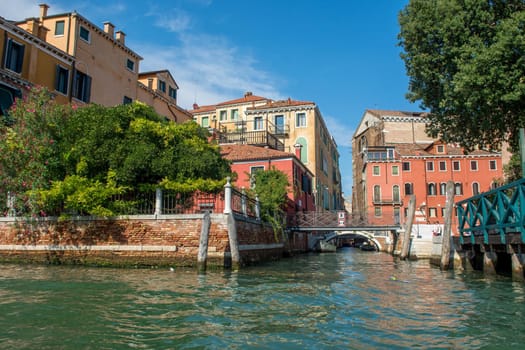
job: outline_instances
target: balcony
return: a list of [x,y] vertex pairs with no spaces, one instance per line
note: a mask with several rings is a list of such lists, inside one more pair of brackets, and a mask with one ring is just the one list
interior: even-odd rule
[[229,132],[218,132],[218,138],[219,144],[245,144],[263,147],[269,146],[268,147],[280,151],[284,151],[284,143],[279,140],[276,136],[266,131],[235,131]]
[[373,200],[373,204],[376,205],[384,205],[397,206],[401,206],[403,205],[403,201],[399,198],[388,198],[374,197]]

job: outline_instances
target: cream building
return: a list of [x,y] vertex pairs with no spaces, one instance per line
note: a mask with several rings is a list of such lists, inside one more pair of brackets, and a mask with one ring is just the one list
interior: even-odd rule
[[328,130],[318,106],[313,102],[298,101],[290,99],[279,101],[275,101],[247,92],[242,98],[228,101],[209,106],[199,106],[195,104],[192,113],[195,121],[204,127],[208,127],[216,136],[220,144],[234,143],[239,144],[249,144],[277,149],[285,152],[296,153],[296,147],[300,147],[300,159],[314,175],[314,186],[313,191],[318,209],[332,210],[344,210],[344,201],[342,195],[341,177],[339,167],[339,155],[335,141]]

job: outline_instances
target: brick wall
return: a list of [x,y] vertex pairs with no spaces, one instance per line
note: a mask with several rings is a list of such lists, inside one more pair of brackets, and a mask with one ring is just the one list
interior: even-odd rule
[[[0,218],[0,260],[5,261],[122,266],[192,266],[196,263],[203,217],[202,213],[194,215],[165,215],[158,218],[151,216],[132,216],[125,218],[113,219],[77,218],[65,221],[46,219],[31,222],[22,218]],[[242,265],[282,257],[284,246],[282,237],[276,240],[272,227],[253,220],[243,220],[237,217],[236,226]],[[211,224],[208,245],[208,266],[228,266],[230,262],[230,250],[227,221],[227,216],[222,214],[211,214]]]

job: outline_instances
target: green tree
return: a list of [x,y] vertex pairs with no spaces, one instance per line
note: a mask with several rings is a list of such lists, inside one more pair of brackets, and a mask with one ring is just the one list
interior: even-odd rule
[[430,111],[428,130],[429,134],[449,142],[457,142],[469,150],[478,146],[498,148],[502,141],[509,141],[513,149],[517,149],[519,128],[525,125],[525,0],[411,0],[399,15],[400,30],[399,43],[404,50],[401,56],[405,63],[410,82],[407,96],[412,102],[420,101],[421,107]]

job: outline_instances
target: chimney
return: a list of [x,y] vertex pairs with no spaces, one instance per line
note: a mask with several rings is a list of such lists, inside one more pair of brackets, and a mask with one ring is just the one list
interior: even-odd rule
[[253,95],[252,92],[248,91],[246,93],[245,91],[244,97],[246,98]]
[[38,31],[39,21],[35,18],[28,18],[25,30],[30,33],[36,36],[38,36]]
[[43,19],[43,18],[47,17],[47,12],[49,8],[50,7],[46,4],[44,3],[39,5],[40,9],[40,20],[42,23]]
[[116,33],[116,37],[115,37],[118,42],[119,42],[123,45],[125,45],[125,33],[122,31],[117,31]]
[[199,106],[195,101],[193,104],[193,109],[195,110],[199,108]]
[[301,150],[303,146],[301,144],[297,143],[294,146],[295,151],[295,155],[300,161],[301,157]]
[[108,34],[111,38],[114,38],[114,32],[115,26],[110,22],[104,22],[104,32]]

